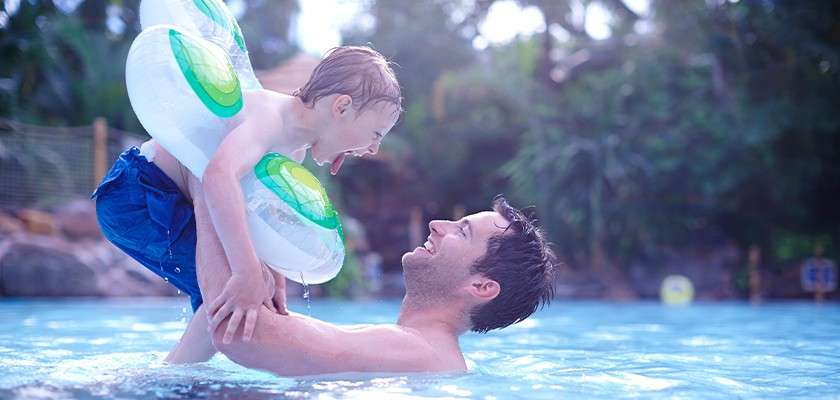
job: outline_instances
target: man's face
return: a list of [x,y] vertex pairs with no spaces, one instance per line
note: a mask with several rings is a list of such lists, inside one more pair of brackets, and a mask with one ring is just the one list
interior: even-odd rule
[[446,221],[436,220],[429,223],[430,233],[426,242],[421,246],[403,255],[402,261],[407,293],[415,295],[430,296],[435,299],[450,298],[472,276],[471,266],[486,253],[488,239],[492,236],[502,233],[509,223],[506,219],[496,212],[487,211],[467,216],[458,221]]

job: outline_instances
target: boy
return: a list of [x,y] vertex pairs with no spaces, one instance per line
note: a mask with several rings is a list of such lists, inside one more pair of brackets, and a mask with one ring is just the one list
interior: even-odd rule
[[[331,164],[331,174],[337,174],[346,156],[362,156],[376,153],[382,140],[395,124],[401,110],[400,88],[393,72],[382,55],[368,47],[347,47],[334,48],[316,67],[307,83],[290,96],[266,90],[244,93],[244,108],[229,121],[230,129],[210,161],[200,183],[188,170],[153,139],[122,154],[91,197],[96,200],[97,217],[104,236],[119,248],[190,296],[194,312],[202,303],[196,268],[196,231],[192,198],[202,196],[210,211],[211,219],[222,245],[232,273],[221,294],[214,302],[216,313],[207,317],[224,318],[231,315],[227,330],[231,337],[244,318],[243,340],[250,340],[261,304],[285,314],[285,277],[261,265],[249,237],[239,180],[269,151],[276,151],[301,163],[308,149],[317,165]],[[188,360],[177,358],[178,344],[167,359],[174,362],[203,361],[214,354],[207,332],[205,340],[188,342],[211,346],[202,355]]]

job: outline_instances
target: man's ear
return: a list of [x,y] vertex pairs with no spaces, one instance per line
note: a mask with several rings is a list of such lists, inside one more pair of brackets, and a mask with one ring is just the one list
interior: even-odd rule
[[476,276],[471,281],[468,289],[471,295],[482,302],[487,302],[492,300],[498,296],[500,292],[500,285],[495,280],[480,276]]
[[332,110],[334,115],[339,116],[343,116],[347,114],[351,110],[352,104],[352,97],[346,94],[342,94],[337,96],[334,100]]

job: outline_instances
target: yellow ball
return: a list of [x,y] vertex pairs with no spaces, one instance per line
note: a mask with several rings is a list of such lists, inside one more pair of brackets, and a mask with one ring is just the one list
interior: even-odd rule
[[663,280],[660,290],[660,295],[662,302],[668,305],[686,305],[692,302],[694,294],[694,290],[692,282],[687,277],[680,275],[670,275]]

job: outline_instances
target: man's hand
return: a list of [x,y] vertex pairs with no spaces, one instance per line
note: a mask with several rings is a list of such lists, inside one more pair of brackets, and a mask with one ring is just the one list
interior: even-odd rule
[[231,317],[223,339],[224,344],[230,343],[244,316],[245,321],[242,339],[247,343],[252,337],[257,320],[259,307],[264,303],[270,310],[273,306],[266,283],[259,274],[233,274],[226,284],[222,292],[207,309],[207,313],[209,320],[209,332],[214,332],[222,321],[230,315]]

